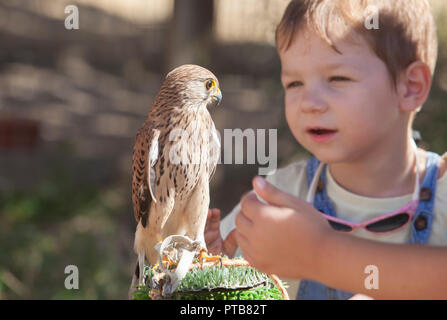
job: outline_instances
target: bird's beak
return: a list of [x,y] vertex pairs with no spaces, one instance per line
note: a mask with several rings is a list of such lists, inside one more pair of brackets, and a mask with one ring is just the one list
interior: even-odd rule
[[217,88],[216,92],[212,97],[213,101],[217,107],[219,105],[222,99],[222,94],[219,88]]

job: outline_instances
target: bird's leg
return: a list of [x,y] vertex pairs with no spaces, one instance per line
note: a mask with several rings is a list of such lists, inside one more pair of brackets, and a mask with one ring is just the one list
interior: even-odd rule
[[223,260],[228,259],[219,255],[209,255],[206,246],[204,239],[198,239],[198,240],[201,244],[201,248],[202,248],[199,254],[198,258],[202,266],[204,262],[219,262],[222,267],[223,264]]
[[143,285],[144,284],[143,277],[144,263],[145,259],[145,255],[144,253],[140,253],[139,255],[138,253],[139,270],[139,285]]
[[223,264],[223,260],[226,259],[226,258],[219,255],[208,255],[208,253],[206,249],[202,249],[200,252],[199,257],[199,262],[200,260],[202,267],[204,262],[219,262],[222,267]]
[[187,219],[187,228],[188,226],[187,234],[190,238],[195,240],[200,246],[197,250],[199,252],[199,261],[202,265],[206,261],[210,261],[214,262],[222,260],[222,257],[209,255],[208,254],[205,238],[204,236],[208,210],[209,210],[209,181],[206,175],[202,175],[199,181],[196,185],[196,189],[191,196],[187,207],[184,211],[188,212]]

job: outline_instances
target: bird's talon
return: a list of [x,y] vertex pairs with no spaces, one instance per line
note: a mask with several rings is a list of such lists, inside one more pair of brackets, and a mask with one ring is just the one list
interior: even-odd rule
[[201,262],[201,267],[203,267],[204,262],[217,262],[221,265],[219,266],[223,266],[223,260],[227,258],[225,258],[219,255],[212,256],[214,255],[208,255],[206,251],[204,250],[202,250],[199,255],[199,259]]

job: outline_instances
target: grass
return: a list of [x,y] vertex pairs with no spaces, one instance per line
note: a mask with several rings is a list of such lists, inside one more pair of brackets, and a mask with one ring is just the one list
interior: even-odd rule
[[[232,266],[228,267],[214,266],[207,268],[196,268],[187,273],[176,291],[172,296],[172,299],[179,300],[283,300],[281,292],[271,279],[265,274],[251,267],[241,266]],[[151,300],[149,292],[151,288],[148,285],[138,286],[134,294],[134,300]],[[152,268],[144,268],[143,276],[152,279]]]

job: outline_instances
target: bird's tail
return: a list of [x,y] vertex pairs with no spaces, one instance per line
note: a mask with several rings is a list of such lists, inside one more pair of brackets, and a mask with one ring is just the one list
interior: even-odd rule
[[130,287],[128,291],[128,296],[129,300],[132,300],[133,298],[133,293],[136,289],[136,287],[139,283],[140,270],[139,269],[139,262],[138,258],[137,258],[135,271],[132,277],[132,281]]

